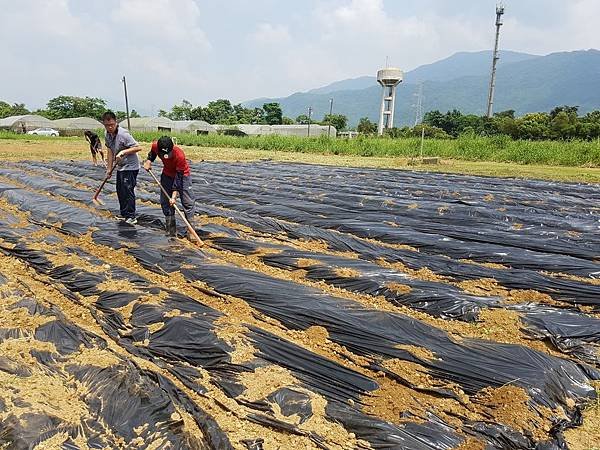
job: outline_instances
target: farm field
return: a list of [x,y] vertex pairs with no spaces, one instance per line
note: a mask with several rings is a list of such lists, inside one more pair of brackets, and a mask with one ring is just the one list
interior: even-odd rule
[[113,184],[103,193],[104,208],[91,204],[91,196],[105,172],[86,161],[36,161],[40,154],[23,148],[20,158],[0,162],[0,321],[0,446],[55,448],[234,448],[238,449],[341,448],[471,449],[534,448],[538,445],[590,450],[598,446],[600,358],[600,276],[598,227],[600,194],[596,185],[479,177],[464,175],[301,164],[275,161],[207,161],[193,163],[197,213],[195,228],[206,243],[200,251],[186,240],[165,238],[157,190],[148,174],[140,173],[137,188],[139,224],[133,227],[114,220],[118,208]]
[[[385,156],[335,155],[327,152],[316,153],[304,153],[292,151],[263,150],[255,148],[223,147],[210,147],[194,145],[183,145],[184,150],[190,159],[198,161],[254,161],[268,159],[273,161],[354,167],[398,169],[502,177],[530,178],[572,182],[600,183],[600,167],[564,166],[528,164],[521,164],[506,162],[480,161],[451,159],[442,158],[439,165],[412,165],[415,161],[405,157]],[[89,152],[82,138],[49,138],[38,136],[31,139],[22,138],[18,139],[3,138],[0,131],[0,161],[17,161],[25,159],[46,160],[89,160]],[[243,142],[246,138],[231,138],[233,143]],[[149,144],[145,143],[145,148],[149,148]],[[13,133],[5,135],[13,137]]]

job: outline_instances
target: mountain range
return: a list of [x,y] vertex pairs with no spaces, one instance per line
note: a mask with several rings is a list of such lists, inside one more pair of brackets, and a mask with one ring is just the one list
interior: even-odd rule
[[[579,51],[553,53],[544,56],[508,51],[501,51],[499,60],[494,111],[514,109],[518,115],[540,111],[548,111],[558,105],[578,105],[582,114],[600,108],[600,51],[592,49]],[[437,110],[444,111],[457,109],[464,113],[484,114],[486,108],[492,55],[490,51],[476,52],[461,52],[431,64],[424,65],[405,73],[404,82],[399,86],[396,107],[396,126],[414,124],[419,86],[422,85],[423,111]],[[381,90],[373,75],[338,81],[322,87],[280,98],[262,98],[244,102],[244,106],[251,107],[260,106],[267,102],[279,102],[285,116],[294,118],[307,112],[309,105],[314,109],[313,117],[319,121],[329,110],[329,99],[334,98],[334,112],[348,116],[350,126],[356,125],[361,117],[367,117],[374,121],[378,120]]]

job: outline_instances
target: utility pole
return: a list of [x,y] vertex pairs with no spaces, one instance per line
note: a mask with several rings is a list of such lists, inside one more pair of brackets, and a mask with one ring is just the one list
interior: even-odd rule
[[491,118],[493,114],[493,109],[495,89],[496,79],[496,73],[497,65],[499,58],[498,54],[499,46],[500,29],[503,24],[502,19],[503,14],[504,16],[504,7],[502,3],[499,3],[496,8],[496,29],[495,44],[493,56],[491,79],[490,81],[489,92],[487,108],[487,117]]
[[126,109],[126,115],[128,127],[128,130],[131,130],[130,119],[129,109],[128,102],[128,98],[126,80],[125,76],[123,76],[122,80],[124,88],[125,101]]
[[333,105],[334,100],[332,97],[329,102],[330,102],[330,107],[328,125],[328,137],[330,137],[331,129],[331,121],[332,117]]
[[312,111],[313,111],[312,107],[309,107],[308,110],[308,122],[307,137],[310,137],[310,131],[311,121]]

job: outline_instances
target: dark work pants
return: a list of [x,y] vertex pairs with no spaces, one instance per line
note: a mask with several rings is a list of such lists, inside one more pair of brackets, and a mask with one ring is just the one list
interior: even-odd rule
[[[186,219],[191,222],[195,213],[195,200],[192,188],[191,176],[183,176],[183,188],[178,192]],[[175,208],[169,205],[169,200],[161,190],[161,194],[160,198],[162,210],[165,216],[173,216],[175,213]],[[174,177],[170,177],[162,173],[161,176],[161,183],[163,187],[169,194],[171,196],[173,192]]]
[[137,178],[139,170],[124,170],[122,171],[117,171],[116,187],[120,208],[120,213],[123,218],[135,218],[136,206],[135,187],[137,182]]

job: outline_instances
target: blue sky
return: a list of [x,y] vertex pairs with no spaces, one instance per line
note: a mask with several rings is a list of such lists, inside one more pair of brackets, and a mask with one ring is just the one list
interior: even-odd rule
[[[39,108],[56,95],[87,95],[105,98],[115,107],[122,107],[120,78],[126,73],[132,106],[147,114],[180,102],[184,98],[196,105],[218,98],[229,98],[236,102],[259,97],[283,96],[317,87],[342,79],[374,74],[389,55],[391,64],[406,70],[449,56],[456,52],[488,49],[492,47],[495,0],[307,0],[303,1],[277,0],[0,0],[2,23],[0,34],[4,70],[0,71],[0,99]],[[600,47],[600,34],[595,23],[600,15],[600,0],[505,0],[506,12],[501,48],[538,54]]]

